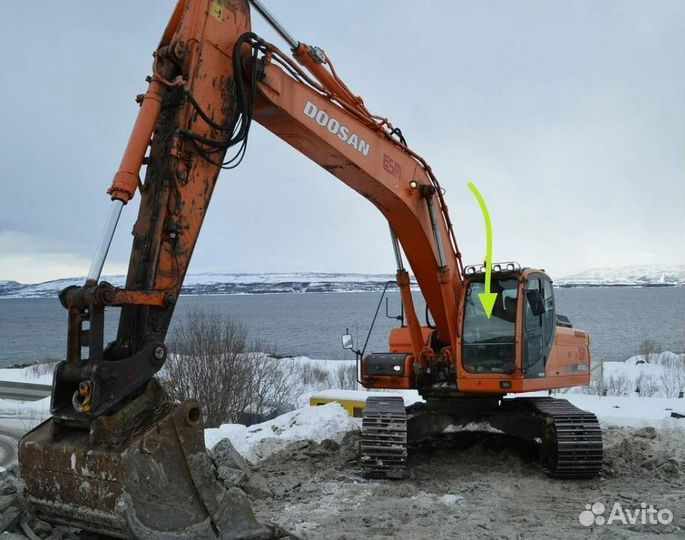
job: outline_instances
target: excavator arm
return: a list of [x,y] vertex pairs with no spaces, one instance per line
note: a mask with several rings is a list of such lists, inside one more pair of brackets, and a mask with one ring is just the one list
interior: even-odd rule
[[[190,0],[178,4],[155,55],[147,92],[138,98],[141,106],[128,146],[108,193],[112,196],[112,209],[85,285],[64,290],[60,297],[70,316],[67,360],[58,369],[52,406],[53,414],[71,422],[87,425],[91,418],[109,412],[141,388],[163,364],[167,353],[164,340],[220,169],[235,168],[244,154],[252,120],[257,121],[373,203],[388,220],[397,262],[398,280],[407,311],[412,350],[417,361],[432,353],[428,349],[413,307],[408,274],[402,263],[400,243],[433,317],[441,345],[448,350],[456,344],[457,300],[461,295],[462,269],[442,189],[427,163],[407,147],[401,134],[385,119],[373,115],[337,76],[322,50],[297,42],[292,52],[301,64],[250,32],[248,3]],[[122,208],[139,192],[141,199],[125,289],[97,282]],[[122,306],[117,339],[107,347],[102,344],[104,307]],[[83,347],[90,347],[87,362],[80,357]]]

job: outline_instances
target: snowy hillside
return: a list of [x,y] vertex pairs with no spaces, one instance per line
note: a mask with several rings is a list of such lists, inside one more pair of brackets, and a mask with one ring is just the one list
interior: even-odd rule
[[[199,273],[187,275],[181,294],[192,295],[237,294],[328,293],[351,292],[372,292],[381,291],[387,281],[394,280],[394,274],[324,273]],[[616,268],[597,268],[555,280],[555,285],[563,287],[612,286],[668,286],[685,285],[685,265],[659,267],[653,266],[631,266]],[[68,285],[81,285],[84,281],[84,277],[73,277],[33,284],[24,284],[13,281],[0,281],[0,298],[30,298],[53,297]],[[106,281],[116,286],[124,286],[125,276],[103,276],[102,281]]]
[[[181,291],[184,295],[238,294],[322,293],[381,291],[387,281],[395,279],[393,275],[387,274],[321,273],[265,273],[259,274],[237,273],[201,273],[187,275]],[[74,277],[33,284],[21,284],[14,281],[0,281],[0,298],[31,298],[54,297],[64,288],[71,285],[82,285],[86,279],[82,277]],[[100,279],[120,287],[124,285],[125,276],[104,276]]]
[[594,268],[555,280],[555,285],[563,287],[586,286],[680,286],[685,285],[685,265],[662,266],[650,265],[634,265],[611,268]]

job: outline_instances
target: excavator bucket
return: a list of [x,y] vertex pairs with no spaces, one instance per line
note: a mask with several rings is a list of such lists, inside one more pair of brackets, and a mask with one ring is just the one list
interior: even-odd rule
[[257,521],[244,493],[237,488],[227,489],[217,480],[204,446],[203,424],[200,406],[195,400],[173,405],[154,378],[143,393],[113,415],[101,417],[93,421],[88,431],[64,425],[52,418],[25,435],[19,446],[19,459],[28,502],[37,516],[47,520],[122,539],[180,540],[185,539],[261,539],[281,537],[278,531]]

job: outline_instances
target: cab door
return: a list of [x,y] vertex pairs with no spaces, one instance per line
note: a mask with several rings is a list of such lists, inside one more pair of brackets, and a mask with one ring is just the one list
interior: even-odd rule
[[553,292],[551,280],[543,274],[531,274],[526,281],[524,296],[524,325],[523,332],[524,336],[523,357],[523,370],[525,378],[533,378],[544,377],[547,363],[553,344],[555,320],[556,319]]

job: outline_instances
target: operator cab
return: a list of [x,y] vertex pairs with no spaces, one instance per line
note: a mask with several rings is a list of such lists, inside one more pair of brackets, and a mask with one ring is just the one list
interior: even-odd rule
[[[552,281],[543,271],[522,268],[516,263],[493,264],[490,292],[498,295],[489,319],[478,296],[485,292],[485,268],[470,266],[465,269],[466,287],[462,339],[462,365],[467,372],[477,374],[513,374],[517,369],[517,364],[521,367],[526,378],[544,377],[547,363],[554,342],[556,320]],[[521,354],[522,362],[516,362]]]

